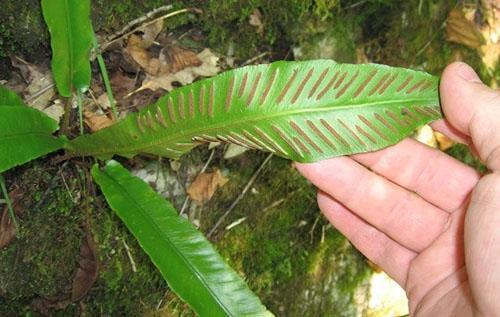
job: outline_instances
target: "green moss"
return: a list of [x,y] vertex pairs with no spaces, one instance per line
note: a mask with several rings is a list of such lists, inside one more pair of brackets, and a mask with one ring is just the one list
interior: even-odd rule
[[466,164],[476,169],[481,173],[486,173],[487,169],[481,161],[473,155],[470,149],[466,145],[460,144],[456,144],[445,152],[446,153]]
[[[272,311],[279,315],[294,316],[302,315],[309,316],[340,316],[343,311],[352,311],[356,309],[353,300],[354,292],[364,281],[369,270],[364,258],[335,230],[330,226],[317,209],[315,190],[291,166],[289,161],[274,157],[251,190],[228,218],[224,226],[242,217],[246,217],[245,221],[231,230],[222,232],[216,237],[217,247],[233,268],[246,279],[250,287]],[[202,223],[205,230],[209,229],[237,196],[266,154],[252,152],[237,159],[222,162],[229,172],[230,182],[221,189],[203,214]]]
[[[6,315],[2,309],[9,310],[13,307],[18,307],[20,311],[26,308],[32,299],[39,297],[49,297],[65,293],[71,286],[72,276],[76,267],[83,234],[81,227],[82,223],[82,215],[79,208],[73,202],[72,197],[66,189],[61,178],[57,173],[57,168],[49,168],[35,163],[32,167],[26,168],[16,179],[16,184],[22,189],[23,197],[20,203],[23,213],[17,238],[10,246],[0,252],[0,287],[3,298],[10,305],[0,305],[0,315]],[[77,186],[78,179],[67,178],[66,183],[73,188]]]

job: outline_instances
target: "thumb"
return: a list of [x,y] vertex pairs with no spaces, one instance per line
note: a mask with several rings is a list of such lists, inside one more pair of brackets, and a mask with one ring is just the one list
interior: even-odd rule
[[486,164],[489,169],[493,171],[500,171],[500,92],[489,88],[481,82],[478,76],[471,67],[464,63],[456,62],[448,66],[441,77],[440,92],[443,111],[448,122],[459,131],[471,137],[472,142],[480,157]]

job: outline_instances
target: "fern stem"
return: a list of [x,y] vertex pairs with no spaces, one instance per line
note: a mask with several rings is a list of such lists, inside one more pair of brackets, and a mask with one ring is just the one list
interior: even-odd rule
[[94,35],[94,48],[96,52],[96,56],[101,74],[105,87],[108,98],[115,120],[118,120],[118,115],[116,107],[116,101],[113,94],[110,82],[109,77],[103,57],[99,49],[99,46],[96,38]]
[[81,135],[83,135],[84,131],[83,124],[83,99],[82,92],[79,90],[77,90],[77,104],[79,115],[80,134]]
[[6,188],[4,176],[0,174],[0,184],[1,190],[8,208],[9,215],[13,223],[16,230],[17,232],[18,226],[18,225],[10,198]]

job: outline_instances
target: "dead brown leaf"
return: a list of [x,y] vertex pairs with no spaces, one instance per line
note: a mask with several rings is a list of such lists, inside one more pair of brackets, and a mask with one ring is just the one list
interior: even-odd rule
[[[175,73],[187,67],[197,67],[202,65],[202,62],[194,52],[177,46],[167,46],[162,52],[165,57],[165,61],[167,66],[170,73]],[[160,55],[160,60],[162,60],[162,55]]]
[[98,269],[98,265],[95,250],[95,245],[90,233],[87,233],[87,238],[81,246],[80,251],[80,258],[78,262],[79,263],[73,282],[71,294],[71,301],[74,302],[79,300],[83,298],[88,292],[93,285],[97,278]]
[[147,51],[148,43],[145,43],[141,37],[137,35],[133,34],[129,38],[127,44],[126,50],[137,64],[147,73],[151,75],[156,75],[160,70],[160,59],[153,57],[151,53]]
[[196,203],[201,204],[208,202],[212,197],[217,189],[217,188],[221,187],[227,183],[228,179],[223,176],[219,170],[215,170],[214,172],[210,173],[202,173],[198,175],[192,184],[188,187],[187,192],[191,199],[193,199]]
[[101,113],[97,112],[93,112],[85,110],[84,113],[84,120],[85,124],[89,127],[92,132],[95,132],[102,129],[112,125],[114,123],[113,119],[109,118],[108,116],[101,112]]
[[[16,229],[14,223],[11,218],[8,209],[6,205],[2,212],[0,219],[0,250],[6,247],[14,240],[16,233]],[[17,217],[22,214],[22,212],[18,203],[22,196],[22,191],[18,188],[10,192],[9,196],[12,202],[14,211]]]
[[261,12],[257,9],[255,9],[249,18],[249,24],[255,27],[256,27],[257,31],[258,34],[262,34],[264,31],[264,26],[262,22],[262,16]]
[[145,48],[148,48],[153,45],[156,39],[160,33],[163,29],[164,24],[164,20],[162,19],[158,19],[160,20],[157,20],[153,23],[149,24],[138,29],[138,31],[144,32],[143,33],[142,38],[143,44]]
[[169,91],[173,90],[173,83],[177,82],[182,85],[186,85],[192,83],[197,77],[208,77],[216,75],[221,70],[217,65],[218,57],[209,50],[211,49],[205,49],[196,55],[198,59],[203,63],[199,66],[194,66],[186,67],[180,71],[173,73],[167,72],[159,76],[152,76],[148,75],[142,83],[142,85],[136,92],[141,90],[148,89],[155,91],[155,90],[162,89]]
[[467,19],[464,13],[459,9],[452,9],[449,14],[446,23],[446,39],[451,42],[455,42],[473,48],[478,48],[484,43],[484,39],[482,35],[479,31],[477,27],[471,20]]

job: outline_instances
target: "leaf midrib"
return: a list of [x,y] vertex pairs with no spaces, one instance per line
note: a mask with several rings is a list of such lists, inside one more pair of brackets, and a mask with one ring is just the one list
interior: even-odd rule
[[123,186],[110,175],[105,171],[104,172],[105,175],[130,198],[134,205],[136,205],[143,215],[145,219],[153,225],[162,238],[171,246],[174,251],[191,270],[191,271],[195,272],[199,280],[205,287],[223,310],[229,317],[231,315],[230,311],[220,300],[215,294],[211,288],[205,281],[202,277],[203,275],[191,263],[175,246],[175,245],[167,235],[163,234],[164,232],[149,215],[147,211],[138,203],[124,186]]
[[70,13],[69,7],[68,0],[64,0],[64,3],[66,8],[65,13],[66,11],[65,17],[69,32],[67,33],[68,37],[67,36],[69,51],[68,57],[69,59],[69,66],[68,66],[70,74],[69,79],[68,87],[70,87],[70,92],[73,85],[73,81],[74,71],[72,65],[73,67],[73,52],[72,33]]
[[[98,151],[82,154],[100,156],[115,153],[136,153],[142,149],[158,146],[174,142],[177,139],[182,139],[183,136],[188,135],[192,135],[194,136],[199,133],[206,133],[211,130],[224,128],[229,129],[233,126],[238,124],[271,119],[271,118],[291,116],[304,113],[336,111],[343,110],[347,108],[358,108],[365,107],[369,108],[374,106],[395,104],[400,103],[419,103],[435,101],[437,99],[433,97],[428,97],[424,98],[409,98],[357,104],[344,104],[341,106],[312,108],[302,108],[285,111],[281,111],[273,113],[266,113],[262,115],[255,115],[255,113],[251,113],[249,117],[245,117],[242,119],[228,122],[216,123],[202,127],[197,127],[187,130],[182,130],[182,132],[173,133],[164,137],[159,138],[157,142],[154,140],[145,146],[144,143],[138,146],[123,147],[115,148],[111,150]],[[188,120],[197,120],[191,118]]]

